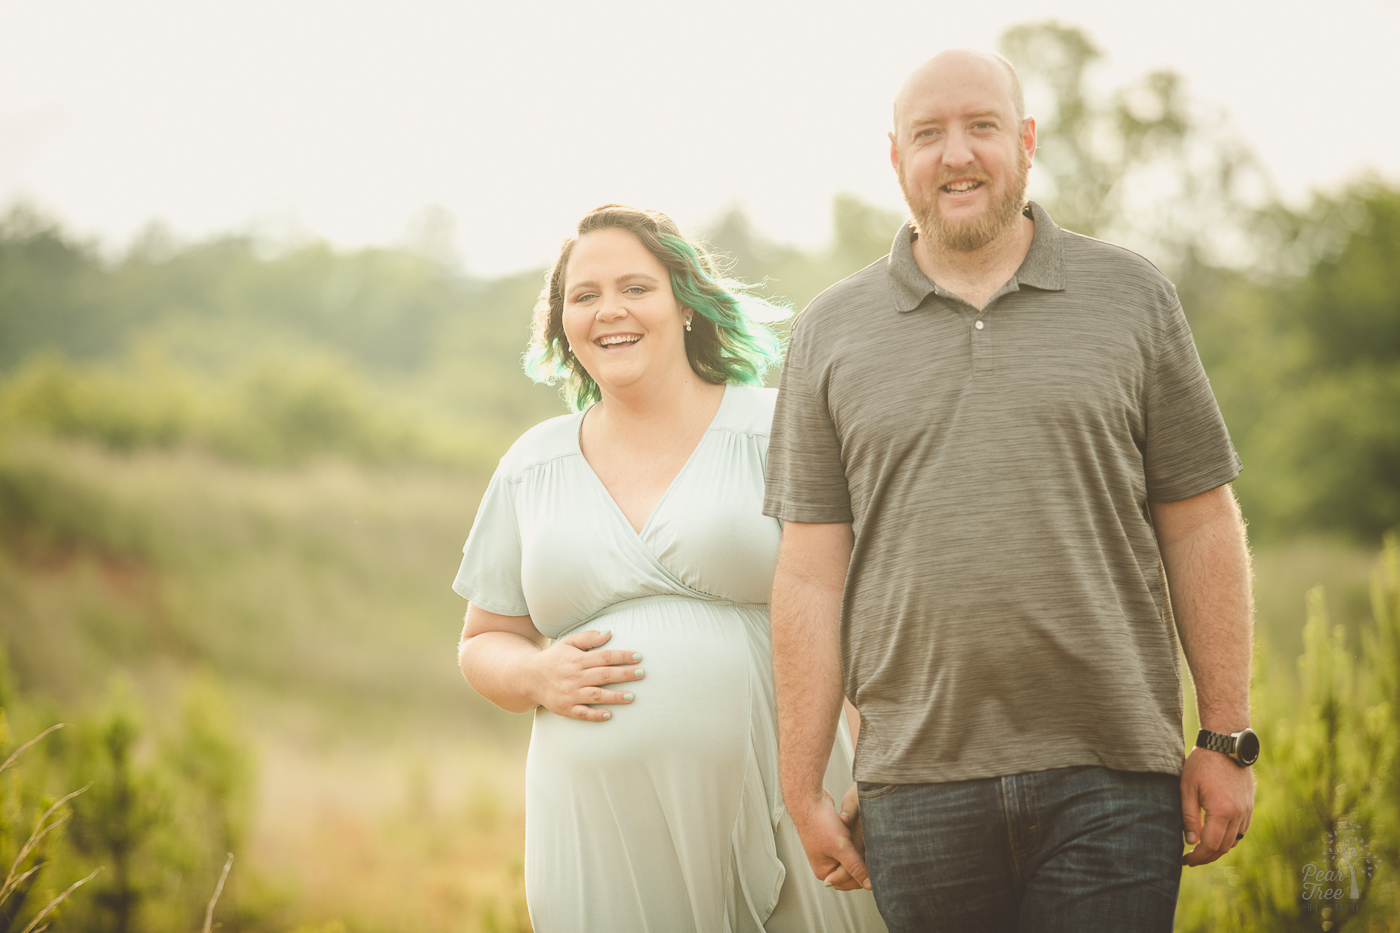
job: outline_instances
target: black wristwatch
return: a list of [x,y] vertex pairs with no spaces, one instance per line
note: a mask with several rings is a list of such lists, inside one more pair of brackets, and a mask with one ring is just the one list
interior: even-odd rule
[[1249,727],[1237,733],[1231,734],[1223,734],[1201,729],[1198,734],[1196,742],[1197,747],[1225,754],[1242,767],[1249,767],[1256,763],[1260,755],[1260,741],[1256,733]]

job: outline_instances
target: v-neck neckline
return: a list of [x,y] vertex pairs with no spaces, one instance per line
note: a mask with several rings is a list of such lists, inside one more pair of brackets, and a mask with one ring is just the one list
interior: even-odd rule
[[695,458],[719,420],[729,400],[729,385],[725,383],[720,402],[713,416],[688,456],[654,506],[640,530],[635,528],[582,451],[581,434],[584,419],[592,406],[580,413],[577,426],[573,433],[575,450],[597,487],[627,531],[645,548],[645,537],[659,513]]

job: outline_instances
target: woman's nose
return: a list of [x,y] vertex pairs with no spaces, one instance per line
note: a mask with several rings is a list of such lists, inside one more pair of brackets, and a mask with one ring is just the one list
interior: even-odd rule
[[627,313],[626,308],[620,296],[607,296],[601,301],[597,315],[597,320],[610,321],[619,319]]

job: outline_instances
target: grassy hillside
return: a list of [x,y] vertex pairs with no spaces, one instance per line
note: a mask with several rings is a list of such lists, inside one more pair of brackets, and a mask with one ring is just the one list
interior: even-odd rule
[[464,920],[512,916],[521,839],[520,776],[529,717],[508,716],[481,700],[463,682],[454,658],[463,602],[448,589],[485,477],[475,474],[418,468],[372,469],[324,460],[280,471],[233,464],[190,450],[118,453],[93,445],[11,434],[0,443],[0,634],[8,644],[16,692],[40,699],[40,708],[13,718],[17,731],[50,719],[101,718],[116,681],[129,683],[149,725],[143,761],[178,728],[183,698],[201,682],[212,682],[226,698],[253,775],[252,812],[234,879],[224,898],[228,929],[285,930],[298,922],[345,920],[353,930],[462,930]]

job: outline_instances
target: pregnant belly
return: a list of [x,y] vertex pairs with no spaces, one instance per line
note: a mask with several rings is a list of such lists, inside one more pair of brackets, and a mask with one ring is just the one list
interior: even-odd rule
[[747,746],[755,660],[767,670],[768,658],[754,659],[750,626],[766,626],[766,612],[757,609],[705,603],[697,600],[657,598],[628,603],[594,620],[586,628],[611,629],[612,637],[605,647],[642,653],[645,679],[616,687],[636,694],[632,704],[606,706],[614,715],[608,722],[592,723],[537,710],[531,742],[530,772],[561,769],[581,780],[590,773],[606,780],[606,774],[665,765],[668,772],[683,766],[708,771],[727,768],[742,769]]

